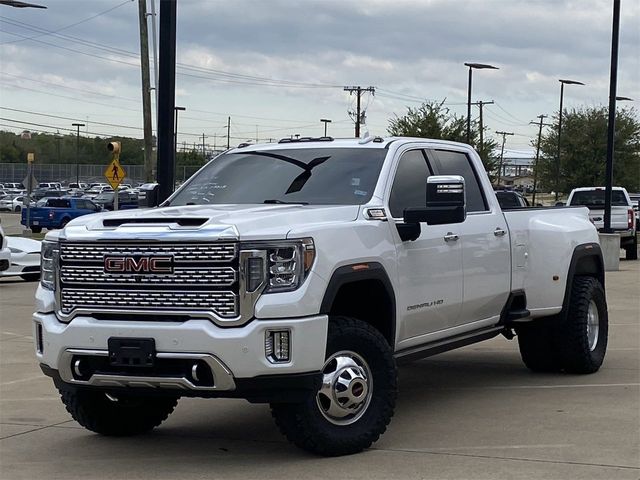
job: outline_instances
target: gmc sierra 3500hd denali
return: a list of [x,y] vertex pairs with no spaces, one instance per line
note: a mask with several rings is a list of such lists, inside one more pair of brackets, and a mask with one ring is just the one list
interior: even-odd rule
[[465,144],[414,138],[373,138],[340,140],[326,137],[234,148],[212,160],[157,209],[96,214],[75,219],[62,230],[48,233],[43,245],[42,279],[36,295],[37,311],[33,316],[37,358],[45,374],[52,377],[70,414],[87,429],[106,435],[129,435],[149,431],[167,418],[181,396],[245,398],[252,402],[269,402],[279,429],[299,447],[324,455],[352,454],[368,447],[384,432],[393,414],[397,392],[396,362],[429,356],[496,336],[517,334],[522,358],[531,371],[597,372],[605,356],[608,322],[602,258],[595,227],[589,222],[587,208],[521,208],[502,213],[478,154]]

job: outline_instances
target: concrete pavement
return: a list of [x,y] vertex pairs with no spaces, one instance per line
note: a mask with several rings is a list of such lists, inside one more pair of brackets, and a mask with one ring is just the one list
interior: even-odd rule
[[160,427],[148,435],[128,438],[104,438],[80,428],[66,413],[50,380],[41,374],[33,355],[30,319],[36,283],[0,280],[0,479],[179,479],[250,478],[270,479],[327,478],[530,479],[639,479],[640,467],[640,262],[620,261],[620,271],[607,273],[607,292],[610,315],[609,347],[603,368],[595,375],[532,374],[521,364],[516,342],[501,337],[401,367],[397,411],[386,434],[369,450],[358,455],[336,458],[319,458],[296,449],[279,436],[266,405],[252,405],[242,400],[181,399],[174,414]]

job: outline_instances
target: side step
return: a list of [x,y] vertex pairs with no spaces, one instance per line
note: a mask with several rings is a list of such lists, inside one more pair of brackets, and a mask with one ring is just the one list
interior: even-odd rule
[[394,355],[398,363],[405,363],[422,358],[424,358],[455,349],[495,337],[504,331],[504,326],[495,326],[466,333],[449,338],[436,341],[398,351]]

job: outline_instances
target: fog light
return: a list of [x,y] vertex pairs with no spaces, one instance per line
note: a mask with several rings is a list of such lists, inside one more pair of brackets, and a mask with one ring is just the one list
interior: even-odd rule
[[282,363],[290,361],[290,330],[267,330],[265,337],[265,354],[268,360],[272,363]]

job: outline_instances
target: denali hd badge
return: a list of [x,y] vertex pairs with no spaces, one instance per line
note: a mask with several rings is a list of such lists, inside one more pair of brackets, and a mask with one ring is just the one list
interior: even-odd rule
[[133,256],[104,256],[104,272],[114,274],[171,274],[174,270],[174,257],[169,255],[161,256],[154,256],[137,255]]

